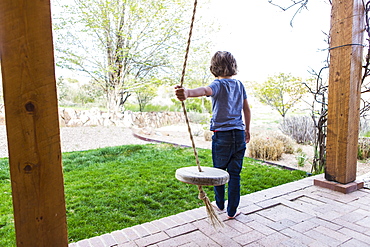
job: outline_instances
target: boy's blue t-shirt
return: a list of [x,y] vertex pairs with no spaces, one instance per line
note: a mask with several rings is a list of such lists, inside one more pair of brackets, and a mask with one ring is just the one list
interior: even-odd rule
[[212,99],[212,109],[213,115],[211,119],[210,128],[211,131],[225,131],[237,129],[238,130],[244,130],[245,127],[242,116],[243,102],[247,97],[245,89],[243,85],[239,80],[233,79],[215,79],[209,86],[212,90],[213,94],[211,95]]

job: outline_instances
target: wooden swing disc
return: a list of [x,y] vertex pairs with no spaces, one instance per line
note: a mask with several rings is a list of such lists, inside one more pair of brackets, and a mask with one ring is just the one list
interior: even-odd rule
[[220,169],[212,167],[201,167],[202,172],[199,172],[199,170],[197,166],[192,166],[190,167],[186,167],[180,168],[176,170],[175,176],[179,181],[190,184],[205,186],[217,186],[226,184],[229,180],[229,175],[227,171]]

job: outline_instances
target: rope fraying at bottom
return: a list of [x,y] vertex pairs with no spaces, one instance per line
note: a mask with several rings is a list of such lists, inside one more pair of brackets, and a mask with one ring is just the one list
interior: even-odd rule
[[220,220],[215,212],[213,207],[210,201],[202,187],[198,185],[198,187],[199,193],[198,198],[203,201],[206,207],[206,209],[208,217],[211,221],[212,226],[215,228],[220,227],[224,227],[224,224]]

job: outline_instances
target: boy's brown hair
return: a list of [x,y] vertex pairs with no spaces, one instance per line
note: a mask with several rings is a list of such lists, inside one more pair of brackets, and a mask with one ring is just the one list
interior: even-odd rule
[[214,54],[214,55],[211,60],[211,64],[210,69],[211,73],[216,77],[222,76],[223,77],[228,76],[232,76],[237,74],[237,65],[236,61],[234,57],[230,52],[224,51],[219,51]]

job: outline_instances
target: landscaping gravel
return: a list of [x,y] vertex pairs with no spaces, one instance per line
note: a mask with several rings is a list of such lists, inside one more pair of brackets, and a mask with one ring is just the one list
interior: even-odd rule
[[[61,140],[61,148],[62,152],[79,151],[100,148],[110,146],[116,146],[132,144],[147,144],[148,142],[144,141],[133,136],[132,132],[130,128],[118,127],[110,126],[112,127],[106,127],[98,126],[96,127],[62,127],[60,132]],[[6,133],[6,128],[3,124],[0,128],[0,157],[8,157],[8,153]]]

